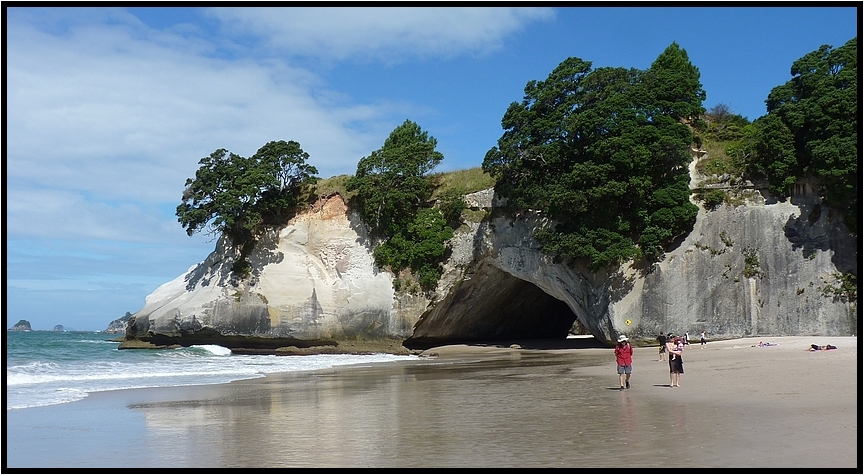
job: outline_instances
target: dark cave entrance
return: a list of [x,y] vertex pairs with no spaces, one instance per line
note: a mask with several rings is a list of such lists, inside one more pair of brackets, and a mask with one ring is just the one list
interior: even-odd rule
[[445,344],[466,343],[479,343],[492,344],[496,342],[549,339],[565,340],[573,327],[581,328],[576,316],[566,303],[551,296],[534,284],[511,275],[491,265],[480,266],[469,278],[456,285],[448,296],[423,315],[415,326],[414,334],[403,343],[407,348],[424,349]]

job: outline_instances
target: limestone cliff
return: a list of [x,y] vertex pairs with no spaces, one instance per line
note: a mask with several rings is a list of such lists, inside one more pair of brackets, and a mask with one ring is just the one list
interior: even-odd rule
[[224,237],[217,242],[216,248],[204,262],[191,267],[187,273],[161,286],[146,298],[144,307],[131,318],[126,329],[126,340],[138,340],[158,345],[216,343],[235,348],[257,348],[333,346],[340,341],[390,339],[404,339],[410,336],[417,312],[409,303],[407,311],[401,309],[392,286],[392,275],[375,268],[365,233],[340,196],[334,195],[295,217],[285,227],[262,238],[250,256],[252,276],[238,281],[231,273],[231,265],[238,256]]
[[658,264],[643,269],[624,266],[614,271],[591,272],[583,263],[558,264],[538,250],[538,246],[530,237],[534,228],[545,223],[529,214],[514,218],[494,214],[478,226],[469,247],[466,241],[454,241],[454,258],[447,264],[452,278],[440,292],[441,300],[422,315],[408,344],[422,347],[454,340],[509,339],[525,336],[564,337],[561,327],[569,317],[556,302],[563,302],[570,312],[569,321],[577,318],[595,337],[611,343],[622,332],[638,343],[653,343],[658,334],[668,332],[697,334],[704,329],[711,338],[719,339],[761,335],[851,335],[857,332],[857,301],[850,302],[823,291],[826,285],[836,284],[836,272],[857,272],[857,243],[838,219],[812,196],[795,197],[787,202],[766,203],[759,192],[749,191],[750,200],[741,206],[724,206],[712,211],[700,209],[693,231]]
[[464,225],[451,240],[452,251],[437,289],[427,295],[393,291],[393,275],[375,267],[364,227],[338,194],[322,201],[261,240],[250,257],[252,276],[239,282],[231,276],[231,265],[237,256],[223,238],[206,260],[152,293],[128,324],[126,338],[131,346],[141,342],[155,345],[215,343],[235,348],[262,348],[328,346],[353,348],[347,342],[399,341],[411,349],[451,342],[565,337],[576,321],[599,339],[610,342],[623,332],[637,343],[652,343],[658,333],[670,332],[697,334],[704,329],[712,339],[765,335],[851,335],[857,332],[857,300],[850,301],[824,292],[825,285],[835,285],[837,272],[857,272],[857,242],[830,209],[820,205],[816,196],[805,194],[783,202],[766,201],[759,189],[738,190],[743,202],[738,206],[725,205],[713,211],[700,210],[692,233],[668,251],[663,262],[647,267],[631,267],[592,272],[582,263],[559,264],[541,252],[531,236],[535,227],[549,224],[529,211],[513,217],[499,208],[491,190],[465,196],[470,208],[487,213],[481,221]]

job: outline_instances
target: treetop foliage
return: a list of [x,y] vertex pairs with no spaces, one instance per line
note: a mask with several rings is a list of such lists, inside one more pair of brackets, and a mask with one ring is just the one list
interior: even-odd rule
[[609,67],[592,70],[591,63],[578,58],[567,58],[543,81],[528,81],[522,103],[511,103],[502,120],[503,135],[485,157],[482,168],[496,179],[496,191],[516,208],[537,210],[557,222],[555,229],[540,229],[534,234],[545,250],[559,257],[588,259],[594,268],[641,257],[654,261],[663,255],[663,246],[688,231],[695,219],[697,208],[689,200],[688,149],[693,135],[686,124],[701,115],[705,93],[700,84],[698,69],[690,63],[685,51],[673,42],[646,71]]
[[690,61],[685,51],[674,42],[662,52],[647,71],[644,78],[643,87],[650,88],[654,106],[661,115],[670,117],[676,121],[696,119],[704,111],[702,104],[706,97],[706,93],[702,88],[699,71]]
[[246,158],[223,149],[218,149],[200,160],[194,179],[190,178],[186,180],[181,204],[175,209],[178,220],[190,236],[203,230],[225,234],[235,246],[241,246],[248,251],[264,225],[280,225],[293,215],[306,186],[314,184],[317,179],[317,168],[306,163],[309,156],[296,141],[271,141],[259,149],[252,157]]
[[793,62],[790,72],[793,79],[772,89],[766,100],[768,113],[755,121],[751,150],[754,154],[754,169],[767,177],[772,192],[785,197],[789,185],[801,179],[814,179],[821,184],[822,194],[826,203],[844,210],[848,228],[857,233],[859,200],[858,149],[859,111],[858,107],[857,38],[853,38],[837,49],[825,45]]
[[392,131],[382,147],[359,161],[355,175],[349,179],[346,185],[349,192],[356,192],[353,201],[373,233],[377,235],[391,236],[405,228],[420,207],[424,206],[431,196],[432,187],[427,175],[432,170],[442,161],[443,155],[435,150],[437,140],[424,131],[414,122],[407,120]]

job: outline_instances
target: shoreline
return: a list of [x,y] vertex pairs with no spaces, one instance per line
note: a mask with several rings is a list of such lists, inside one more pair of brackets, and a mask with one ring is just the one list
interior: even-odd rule
[[[859,393],[857,337],[819,337],[805,336],[710,341],[704,349],[692,343],[685,350],[681,388],[668,388],[668,364],[657,360],[657,347],[634,347],[633,389],[618,392],[612,348],[603,346],[564,348],[524,341],[521,347],[449,345],[428,349],[415,360],[340,366],[323,370],[269,374],[262,377],[212,385],[129,389],[94,393],[79,401],[52,406],[7,410],[9,466],[26,467],[31,459],[56,467],[142,466],[148,467],[614,467],[622,465],[633,467],[854,467],[861,461],[858,440]],[[807,352],[809,344],[837,346],[837,351]],[[625,454],[609,455],[609,447],[623,444]],[[760,339],[778,346],[756,347]]]

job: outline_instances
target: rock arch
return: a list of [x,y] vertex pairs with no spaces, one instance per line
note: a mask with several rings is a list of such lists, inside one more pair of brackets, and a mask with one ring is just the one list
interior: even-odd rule
[[552,296],[536,285],[506,272],[488,262],[484,262],[473,272],[457,284],[444,299],[422,315],[415,326],[413,335],[403,343],[407,348],[422,349],[447,343],[493,341],[524,339],[543,339],[566,338],[577,317],[566,303]]

